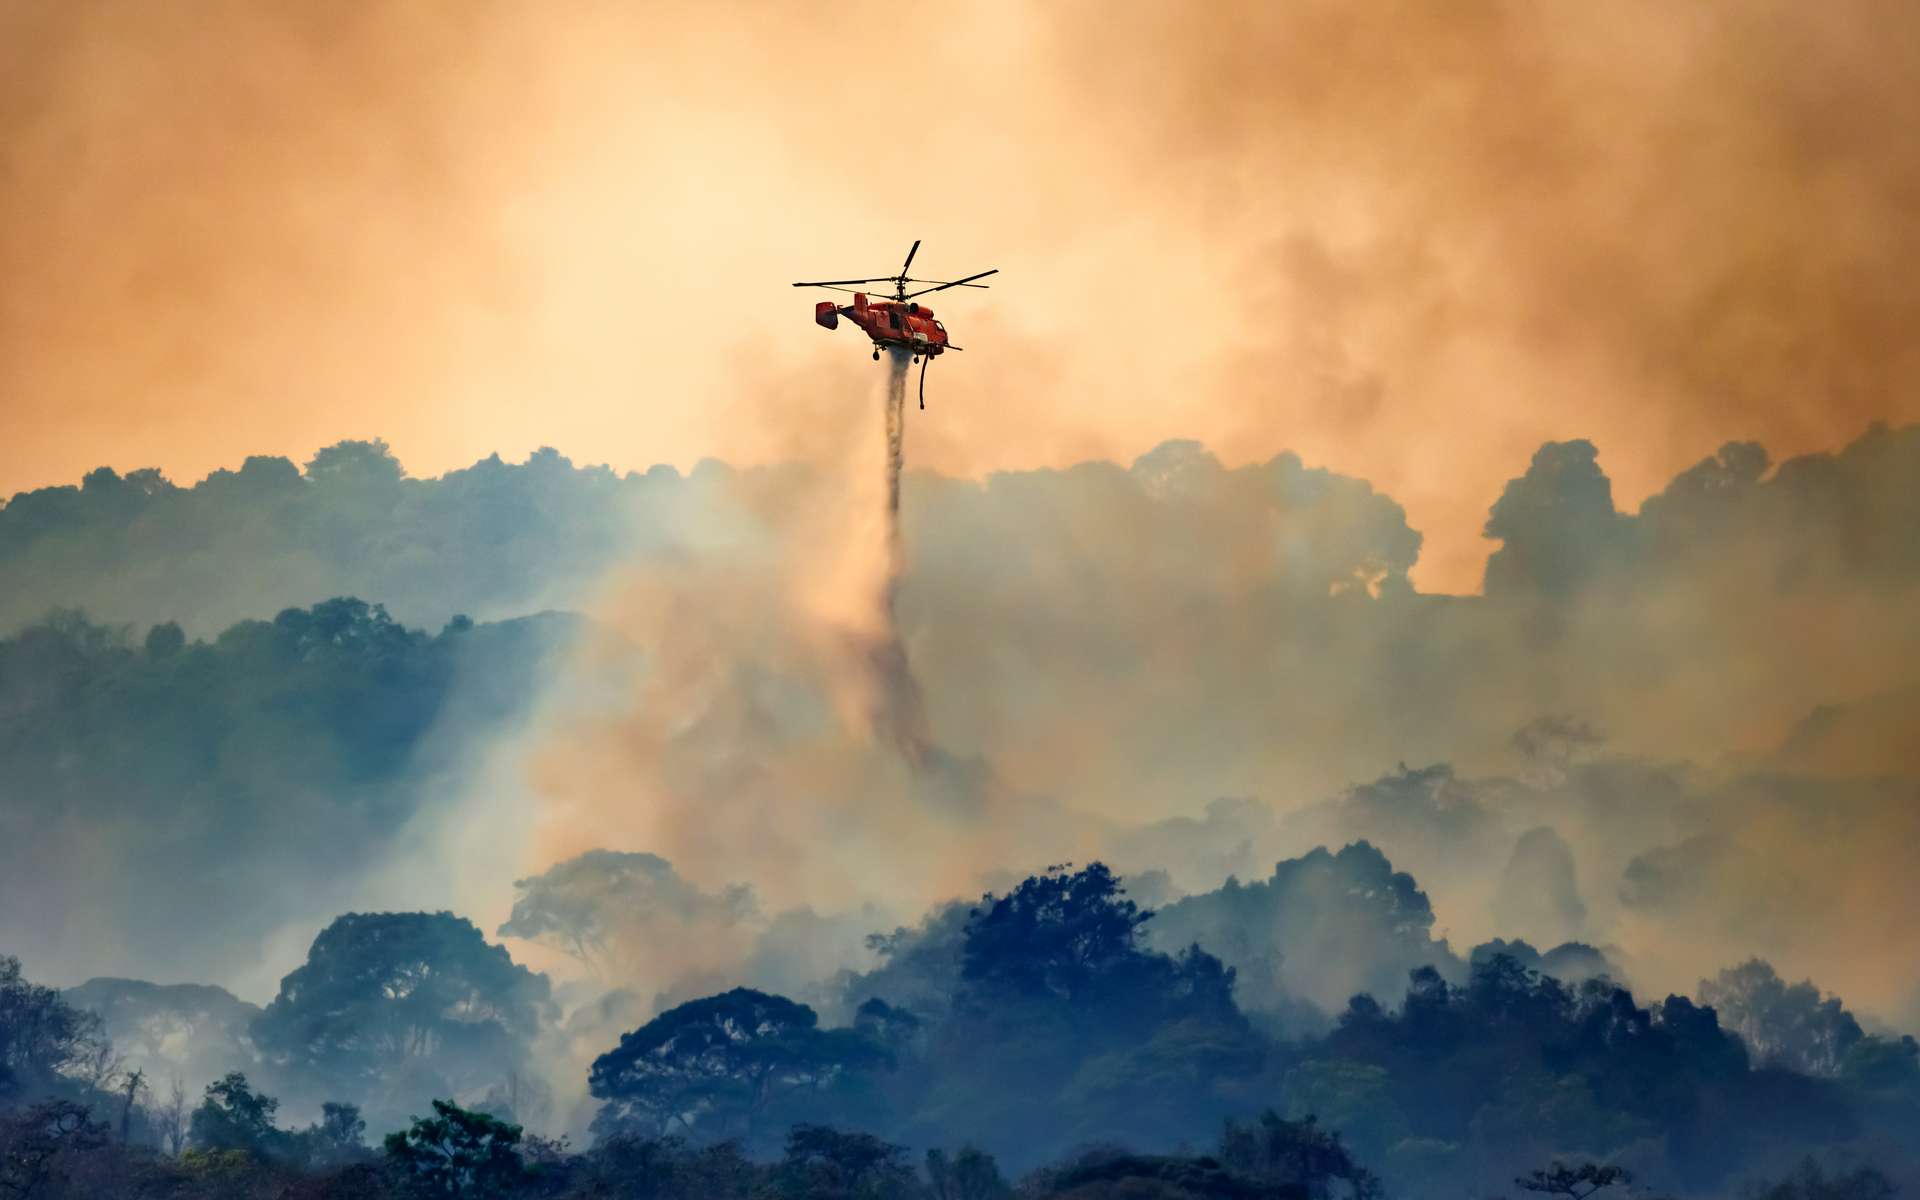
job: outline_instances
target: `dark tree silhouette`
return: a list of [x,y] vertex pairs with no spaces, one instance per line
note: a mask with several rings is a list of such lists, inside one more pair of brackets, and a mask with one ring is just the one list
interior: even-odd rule
[[526,1171],[517,1151],[523,1129],[482,1113],[468,1111],[446,1101],[434,1100],[434,1117],[415,1119],[409,1129],[389,1134],[385,1140],[386,1155],[408,1194],[450,1200],[478,1200],[509,1195]]
[[1626,552],[1630,525],[1614,507],[1610,482],[1598,465],[1596,447],[1587,440],[1544,444],[1535,454],[1526,475],[1509,482],[1490,511],[1483,533],[1504,543],[1488,559],[1483,587],[1488,596],[1565,595],[1618,562]]
[[337,487],[346,492],[374,492],[398,484],[404,476],[404,471],[384,440],[376,438],[370,441],[348,440],[321,449],[305,466],[305,475],[310,482],[327,487]]
[[18,958],[0,955],[0,1103],[77,1092],[85,1082],[82,1077],[109,1052],[99,1016],[70,1005],[56,989],[35,984],[25,978]]
[[777,1194],[800,1200],[890,1200],[911,1195],[918,1184],[903,1148],[865,1133],[845,1132],[822,1125],[800,1124],[788,1131],[784,1156],[775,1173]]
[[1245,1125],[1229,1121],[1221,1138],[1217,1155],[1224,1165],[1255,1180],[1299,1186],[1311,1200],[1327,1200],[1337,1183],[1344,1185],[1345,1194],[1355,1200],[1378,1200],[1382,1193],[1380,1181],[1350,1155],[1337,1132],[1322,1129],[1311,1114],[1302,1121],[1288,1121],[1269,1108],[1255,1123]]
[[409,1062],[421,1065],[448,1087],[479,1086],[502,1079],[524,1063],[526,1045],[552,1011],[547,979],[513,963],[505,948],[487,943],[479,929],[464,919],[444,913],[349,914],[336,919],[315,939],[306,963],[284,978],[278,995],[254,1023],[254,1036],[262,1051],[285,1069],[299,1070],[339,1094],[364,1094]]
[[358,1106],[348,1103],[329,1101],[323,1103],[321,1120],[309,1130],[315,1144],[316,1156],[329,1161],[350,1159],[363,1149],[366,1123]]
[[273,1124],[280,1104],[278,1099],[255,1091],[243,1073],[233,1072],[207,1085],[202,1103],[190,1119],[189,1140],[196,1149],[211,1151],[236,1151],[263,1158],[286,1150],[288,1135]]
[[934,1200],[1011,1200],[1013,1193],[992,1155],[968,1144],[951,1156],[937,1148],[927,1150],[925,1158],[925,1172]]
[[1096,862],[1075,873],[1061,866],[1029,878],[1004,897],[985,896],[968,923],[963,959],[963,979],[977,990],[1004,991],[1031,996],[1088,997],[1096,977],[1136,954],[1136,930],[1153,915],[1126,898],[1118,880],[1104,864]]
[[741,988],[678,1006],[622,1038],[618,1047],[595,1060],[589,1075],[590,1094],[606,1102],[594,1124],[605,1135],[624,1129],[657,1135],[674,1128],[708,1139],[736,1134],[752,1137],[762,1112],[791,1092],[821,1090],[846,1074],[881,1067],[891,1058],[876,1042],[853,1030],[820,1031],[814,1010],[780,996]]
[[8,1200],[32,1200],[60,1176],[60,1162],[64,1156],[82,1154],[108,1145],[109,1131],[104,1124],[92,1120],[86,1107],[70,1100],[45,1101],[11,1113],[0,1113],[0,1196]]
[[1573,1167],[1557,1160],[1546,1168],[1533,1170],[1526,1176],[1516,1178],[1515,1184],[1523,1190],[1576,1200],[1581,1200],[1609,1187],[1631,1185],[1632,1174],[1617,1166],[1586,1162]]

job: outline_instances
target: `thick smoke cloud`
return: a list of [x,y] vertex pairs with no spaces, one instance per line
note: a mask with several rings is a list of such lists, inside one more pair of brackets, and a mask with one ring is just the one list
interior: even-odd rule
[[[616,584],[600,617],[630,644],[656,648],[625,712],[572,713],[551,723],[554,738],[535,768],[556,853],[629,838],[704,880],[751,873],[782,904],[842,905],[872,893],[917,908],[974,887],[984,872],[1007,868],[1009,847],[1071,855],[1096,848],[1101,824],[1164,806],[1149,780],[1132,779],[1119,803],[1070,814],[1055,786],[1079,742],[1113,726],[1115,698],[1144,703],[1138,664],[1121,664],[1121,679],[1049,668],[1049,654],[1099,671],[1111,645],[1161,653],[1169,607],[1209,605],[1217,587],[1235,604],[1263,601],[1320,615],[1328,603],[1373,604],[1375,593],[1406,599],[1405,571],[1418,544],[1395,506],[1360,483],[1306,470],[1294,458],[1230,473],[1197,446],[1171,444],[1127,470],[1092,464],[1066,476],[998,477],[983,489],[933,479],[926,493],[908,481],[905,586],[896,600],[902,648],[923,678],[946,677],[958,693],[929,692],[929,716],[957,713],[961,721],[937,730],[931,754],[894,756],[897,740],[869,741],[870,726],[835,718],[844,673],[872,660],[847,654],[835,610],[814,603],[824,578],[869,605],[887,576],[845,572],[843,544],[860,538],[860,511],[841,496],[842,478],[822,472],[744,473],[733,492],[766,558],[749,565],[690,534],[685,565]],[[1081,792],[1139,766],[1088,755],[1078,760]],[[1110,553],[1106,547],[1141,531],[1146,559]],[[1043,781],[1027,768],[1035,751],[1052,759]],[[948,626],[943,608],[959,601],[972,613]],[[1207,663],[1177,685],[1202,687]],[[1008,687],[1008,669],[1039,685]],[[1271,533],[1280,520],[1293,525],[1276,544]],[[976,661],[957,671],[956,654]]]
[[[1630,495],[1645,495],[1682,462],[1650,451],[1709,446],[1735,430],[1793,452],[1831,443],[1875,417],[1912,417],[1920,358],[1899,331],[1920,315],[1920,241],[1905,213],[1920,174],[1920,155],[1903,132],[1920,105],[1907,80],[1920,49],[1920,22],[1908,7],[1878,1],[1814,10],[1789,3],[1713,5],[1683,13],[1651,3],[1572,11],[1492,1],[1450,6],[1226,3],[1195,14],[1151,6],[1056,6],[1053,42],[1111,163],[1173,213],[1241,238],[1240,293],[1260,301],[1246,352],[1219,376],[1263,401],[1241,428],[1249,443],[1283,420],[1312,432],[1290,444],[1340,463],[1328,435],[1363,440],[1394,430],[1368,457],[1401,456],[1392,468],[1370,468],[1435,531],[1438,511],[1427,502],[1462,450],[1447,431],[1498,412],[1502,431],[1473,440],[1506,455],[1526,449],[1505,437],[1590,436],[1609,448],[1642,441],[1620,464]],[[1464,523],[1481,498],[1458,496],[1444,519]]]
[[[662,591],[652,606],[617,592],[607,617],[632,644],[661,647],[628,701],[552,725],[537,777],[553,854],[612,844],[660,853],[707,888],[750,877],[779,906],[872,903],[904,920],[937,900],[990,885],[1011,864],[1107,857],[1125,870],[1164,870],[1171,894],[1209,890],[1230,874],[1259,879],[1276,859],[1369,839],[1431,890],[1440,927],[1458,946],[1493,937],[1620,944],[1620,966],[1643,986],[1686,989],[1723,940],[1812,973],[1904,1020],[1912,998],[1847,936],[1825,951],[1808,930],[1861,919],[1853,883],[1902,891],[1893,865],[1863,847],[1793,868],[1794,904],[1749,896],[1795,847],[1813,810],[1758,799],[1770,792],[1856,794],[1859,837],[1902,844],[1904,784],[1850,779],[1880,769],[1878,758],[1831,762],[1820,780],[1805,774],[1819,732],[1843,726],[1835,700],[1876,711],[1906,693],[1915,629],[1910,537],[1855,535],[1920,467],[1917,431],[1873,429],[1837,454],[1796,459],[1767,474],[1759,448],[1736,444],[1682,475],[1637,514],[1618,511],[1591,445],[1549,444],[1494,505],[1488,531],[1501,539],[1484,599],[1427,598],[1406,577],[1420,541],[1389,498],[1289,457],[1232,471],[1194,444],[1170,444],[1132,464],[992,477],[982,484],[909,476],[900,634],[926,690],[938,771],[916,778],[832,714],[841,665],[789,597],[806,594],[822,529],[806,523],[831,475],[743,473],[729,481],[769,567],[716,573],[705,564],[639,580]],[[1188,820],[1212,796],[1256,796]],[[689,564],[716,561],[715,547],[688,543]],[[1876,926],[1882,946],[1905,947],[1905,936]]]
[[99,1014],[116,1051],[127,1068],[144,1071],[155,1085],[178,1083],[184,1094],[195,1094],[205,1083],[236,1069],[251,1069],[259,1061],[249,1042],[251,1026],[261,1013],[260,1007],[240,1000],[221,988],[203,984],[161,985],[139,980],[98,977],[65,992],[65,999],[74,1006]]
[[1458,966],[1445,944],[1432,939],[1433,910],[1411,876],[1399,871],[1377,850],[1363,841],[1331,854],[1324,849],[1278,863],[1269,877],[1178,901],[1156,914],[1148,936],[1161,949],[1176,952],[1187,945],[1203,944],[1240,972],[1237,992],[1244,1007],[1259,1011],[1305,1000],[1324,1014],[1338,1013],[1356,993],[1394,998],[1413,969],[1432,966]]
[[[15,495],[0,525],[0,941],[58,983],[99,972],[218,979],[247,999],[108,980],[83,988],[155,1062],[215,1058],[320,928],[345,908],[453,906],[561,980],[566,1021],[538,1018],[564,1074],[666,1005],[746,982],[809,1000],[842,1021],[875,996],[934,1013],[958,995],[965,897],[1097,855],[1127,873],[1164,950],[1198,939],[1238,969],[1238,1002],[1281,1032],[1314,1032],[1357,990],[1438,1011],[1471,970],[1500,960],[1714,1001],[1746,1044],[1698,1044],[1837,1078],[1867,1029],[1920,1025],[1912,847],[1920,837],[1920,425],[1920,235],[1908,212],[1920,185],[1920,17],[1896,4],[1560,7],[1222,3],[1200,10],[1070,3],[958,15],[933,42],[848,9],[582,5],[562,21],[519,10],[214,6],[196,19],[95,3],[10,7],[0,27],[0,482],[85,481]],[[753,290],[930,233],[966,269],[996,263],[1025,290],[968,297],[964,354],[902,462],[901,384]],[[928,68],[912,143],[852,133],[835,79],[910,48]],[[389,435],[418,472],[552,443],[658,471],[577,468],[553,450],[410,480],[380,443],[322,443]],[[1358,1055],[1262,1080],[1299,1097],[1352,1101]],[[1358,1005],[1343,1055],[1419,1026]],[[1502,1087],[1509,1119],[1550,1140],[1542,1092]],[[1670,1000],[1658,1024],[1699,1034],[1712,1020]],[[1423,1152],[1391,1123],[1373,1129],[1382,1154]],[[1581,1019],[1653,1020],[1610,999]],[[1055,1111],[1095,1111],[1096,1080]],[[590,619],[507,620],[549,605]]]
[[[1454,6],[1220,3],[1198,13],[1149,5],[996,5],[945,15],[940,35],[820,5],[575,5],[564,16],[525,9],[211,5],[191,19],[104,2],[10,5],[0,40],[0,392],[15,419],[0,455],[0,489],[68,480],[103,461],[191,478],[219,464],[380,433],[422,474],[548,444],[629,467],[794,458],[810,391],[854,352],[810,325],[787,280],[884,268],[917,236],[930,271],[1001,267],[1006,286],[942,303],[968,352],[936,376],[917,461],[951,474],[1135,457],[1170,437],[1198,437],[1234,466],[1293,451],[1377,482],[1430,538],[1419,576],[1429,590],[1472,590],[1486,551],[1473,532],[1497,483],[1542,441],[1587,437],[1606,448],[1621,503],[1632,504],[1728,437],[1756,438],[1783,456],[1834,445],[1872,418],[1915,418],[1916,235],[1906,215],[1916,184],[1915,14],[1897,2],[1620,5],[1581,12],[1480,0]],[[842,83],[912,60],[914,138],[872,137],[849,117]]]
[[[535,705],[555,660],[529,660],[479,693],[501,715],[538,708],[530,740],[495,739],[436,790],[420,767],[470,744],[456,720],[430,754],[379,785],[402,822],[378,879],[387,905],[456,907],[490,929],[511,918],[506,884],[596,849],[658,855],[702,894],[750,883],[768,915],[803,909],[828,922],[872,906],[874,929],[914,922],[927,905],[1014,882],[1035,865],[1104,856],[1163,902],[1268,875],[1275,861],[1367,839],[1421,883],[1454,950],[1493,937],[1602,944],[1640,986],[1687,989],[1723,955],[1761,954],[1895,1023],[1913,1011],[1905,935],[1872,898],[1905,893],[1897,855],[1911,794],[1917,556],[1905,515],[1920,456],[1916,429],[1873,429],[1839,451],[1762,468],[1764,451],[1738,443],[1680,475],[1636,513],[1616,507],[1599,461],[1583,446],[1548,445],[1491,505],[1501,544],[1485,598],[1428,597],[1408,577],[1422,542],[1396,503],[1367,484],[1287,457],[1230,470],[1197,444],[1173,442],[1134,462],[964,480],[908,471],[902,500],[904,567],[894,599],[898,646],[922,685],[931,752],[917,771],[872,730],[875,678],[848,630],[883,630],[885,436],[876,402],[811,465],[618,477],[551,458],[420,482],[364,449],[314,460],[379,476],[348,488],[325,468],[275,484],[270,505],[200,486],[33,497],[0,510],[10,572],[53,601],[112,594],[109,546],[200,539],[197,555],[145,559],[146,578],[188,612],[215,613],[249,557],[289,563],[296,546],[328,547],[374,583],[403,584],[414,612],[448,612],[473,585],[510,607],[528,586],[597,614],[578,655]],[[69,693],[34,683],[67,658],[167,680],[165,632],[46,656],[81,631],[39,632],[11,649],[28,729],[60,724]],[[124,974],[120,883],[42,897],[98,956],[73,972]],[[190,927],[140,941],[217,972],[246,938]],[[122,851],[97,835],[34,855],[76,887]],[[165,741],[93,753],[100,778],[152,777]],[[183,880],[230,878],[232,849],[180,840]],[[240,861],[267,877],[312,855],[258,838]],[[647,1001],[722,962],[622,979]],[[311,910],[289,926],[274,971],[332,914]],[[864,969],[857,936],[833,934],[831,959]],[[1839,797],[1849,820],[1820,826],[1816,795]],[[627,564],[595,595],[579,589],[612,558]],[[755,953],[757,934],[720,942],[735,965]],[[483,496],[494,496],[477,525],[453,519]],[[213,975],[257,1001],[263,981]],[[274,638],[250,632],[221,640],[233,651]],[[315,750],[316,779],[344,770]]]
[[[618,554],[632,565],[605,602],[587,659],[552,692],[531,757],[510,742],[495,747],[486,799],[447,809],[444,790],[382,782],[396,813],[453,813],[407,822],[386,893],[396,905],[455,902],[491,927],[509,917],[502,881],[598,848],[658,853],[708,894],[748,881],[772,913],[809,908],[826,920],[871,903],[876,927],[913,921],[925,904],[1007,883],[1024,865],[1102,854],[1128,872],[1161,871],[1163,900],[1265,876],[1275,860],[1366,838],[1421,881],[1455,947],[1492,936],[1622,942],[1639,982],[1687,988],[1722,942],[1816,976],[1895,1021],[1914,1003],[1896,972],[1865,968],[1901,936],[1875,921],[1866,880],[1902,886],[1875,846],[1896,845],[1912,704],[1912,540],[1876,525],[1916,470],[1914,430],[1872,431],[1836,455],[1791,460],[1767,474],[1759,448],[1736,445],[1682,475],[1637,515],[1617,511],[1586,449],[1548,446],[1494,505],[1499,583],[1479,602],[1423,597],[1406,580],[1420,541],[1392,502],[1363,484],[1283,459],[1228,471],[1196,445],[1172,444],[1135,463],[965,482],[909,473],[898,643],[930,686],[926,716],[941,748],[918,772],[866,736],[875,681],[846,632],[876,625],[883,526],[845,537],[883,492],[878,411],[864,436],[847,438],[850,474],[818,467],[617,477],[551,460],[420,482],[365,449],[324,453],[261,505],[202,486],[32,498],[0,514],[19,576],[55,600],[110,591],[103,546],[204,537],[199,558],[153,556],[147,578],[189,612],[219,611],[205,564],[274,559],[325,527],[371,582],[405,582],[416,609],[445,612],[472,581],[520,581],[523,564],[560,564],[588,579]],[[12,651],[24,679],[64,655],[166,680],[160,632],[138,652],[65,649],[76,631],[36,635]],[[1862,848],[1846,874],[1796,865],[1815,790],[1846,796],[1856,823],[1819,836]],[[41,901],[100,950],[123,921],[98,887]],[[745,931],[699,971],[656,967],[621,980],[648,998],[747,959],[758,935]],[[497,479],[482,541],[443,541],[479,474]],[[201,951],[184,950],[187,928],[141,941],[211,965],[240,938],[207,927]],[[503,676],[485,703],[502,714],[530,704],[539,673]],[[230,878],[233,850],[188,842],[182,859],[222,864],[181,878]],[[1766,899],[1782,870],[1799,880],[1798,908]],[[73,881],[79,846],[35,856]],[[286,937],[290,954],[328,914],[314,911]],[[422,564],[414,547],[437,544],[457,572]],[[274,843],[254,840],[252,865],[276,872]],[[858,937],[848,934],[829,957],[858,967]],[[555,541],[552,530],[605,530],[597,542]],[[561,600],[592,602],[543,565]],[[126,972],[134,965],[104,958],[75,970]],[[463,846],[457,877],[443,861],[448,837]],[[458,753],[457,720],[433,755]],[[1737,706],[1718,701],[1730,679],[1745,689]],[[124,764],[152,776],[152,752]],[[33,566],[72,561],[66,577]]]
[[1585,933],[1586,906],[1580,895],[1575,855],[1566,842],[1553,828],[1543,826],[1526,832],[1517,841],[1503,871],[1491,907],[1491,916],[1498,926],[1512,934],[1550,946],[1576,939]]
[[732,965],[743,955],[736,931],[758,923],[759,912],[750,887],[740,884],[716,893],[703,892],[681,878],[670,863],[656,855],[601,850],[559,863],[540,875],[516,881],[513,912],[498,934],[557,946],[597,974],[626,983],[638,982],[638,972],[665,968],[670,974],[656,981],[661,987],[701,967],[674,959],[675,954],[710,955],[712,965]]
[[1443,779],[1455,805],[1471,804],[1475,823],[1450,841],[1435,837],[1432,809],[1355,808],[1353,799],[1387,790],[1405,793],[1409,776],[1394,775],[1293,816],[1281,844],[1369,838],[1432,895],[1439,928],[1457,948],[1475,939],[1520,936],[1545,950],[1565,938],[1603,948],[1615,976],[1642,988],[1693,992],[1688,963],[1733,961],[1754,954],[1807,974],[1904,1029],[1920,1017],[1910,969],[1920,950],[1904,912],[1914,890],[1896,860],[1910,836],[1916,784],[1912,778],[1845,775],[1688,761],[1651,762],[1603,751],[1549,778],[1473,777],[1436,767],[1420,774]]

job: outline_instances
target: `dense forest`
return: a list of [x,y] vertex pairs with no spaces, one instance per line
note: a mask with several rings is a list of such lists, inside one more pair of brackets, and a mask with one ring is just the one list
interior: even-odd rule
[[[1675,478],[1633,513],[1619,511],[1595,446],[1581,441],[1547,444],[1489,507],[1484,531],[1495,542],[1481,597],[1424,595],[1409,582],[1422,540],[1397,503],[1362,479],[1305,466],[1294,454],[1229,469],[1195,443],[1169,442],[1127,466],[1098,462],[968,480],[908,472],[902,514],[906,561],[897,617],[920,670],[941,680],[936,714],[951,741],[1026,757],[1091,725],[1110,732],[1111,752],[1035,779],[1034,787],[1165,812],[1166,797],[1327,792],[1402,760],[1425,763],[1501,755],[1513,731],[1542,716],[1572,715],[1647,754],[1699,757],[1785,735],[1819,711],[1794,748],[1806,762],[1910,768],[1885,726],[1910,706],[1920,637],[1909,617],[1919,580],[1919,427],[1875,427],[1841,450],[1773,463],[1760,445],[1733,442]],[[820,530],[797,517],[836,494],[837,479],[800,465],[736,469],[717,462],[622,476],[543,450],[520,465],[491,458],[436,479],[412,479],[380,442],[341,442],[305,463],[258,457],[183,488],[150,468],[14,495],[0,510],[0,634],[16,633],[59,607],[111,626],[177,622],[191,640],[338,595],[378,602],[402,624],[436,630],[462,612],[484,623],[549,609],[596,611],[635,574],[688,580],[723,572],[734,591],[776,587],[792,559],[821,553]]]
[[[1195,445],[1173,442],[1134,462],[964,480],[909,476],[901,619],[951,771],[999,789],[994,804],[874,769],[775,778],[766,765],[818,734],[831,703],[752,608],[808,544],[787,521],[820,484],[799,467],[619,476],[547,453],[416,481],[376,441],[335,445],[305,464],[260,457],[186,488],[143,470],[13,497],[0,519],[0,1197],[1283,1197],[1300,1200],[1620,1194],[1874,1200],[1920,1185],[1920,961],[1907,856],[1920,827],[1913,716],[1920,693],[1920,429],[1873,429],[1841,451],[1771,466],[1760,447],[1734,443],[1623,514],[1588,443],[1547,445],[1491,506],[1485,594],[1428,597],[1409,582],[1420,540],[1390,497],[1289,456],[1230,470]],[[561,853],[532,819],[556,762],[577,763],[617,814],[634,781],[569,737],[618,724],[626,697],[711,654],[700,612],[742,598],[753,619],[719,671],[730,698],[677,692],[661,773],[737,851],[664,822],[654,843],[581,818]],[[831,894],[817,880],[854,870],[834,852],[876,827],[899,836],[899,861]],[[658,579],[687,602],[638,627],[616,601],[623,573]],[[911,844],[923,833],[952,863],[932,894],[887,881],[925,871]],[[754,826],[823,813],[779,843]]]
[[[541,671],[569,642],[579,621],[556,613],[482,625],[457,615],[437,636],[402,627],[377,605],[342,598],[232,626],[210,641],[188,641],[177,623],[160,623],[140,634],[63,611],[0,642],[0,762],[6,763],[6,804],[0,807],[0,893],[10,911],[32,911],[34,920],[8,934],[20,953],[43,956],[62,946],[85,945],[142,972],[214,971],[248,954],[292,916],[317,903],[350,906],[352,884],[465,773],[487,736],[523,716]],[[111,871],[75,871],[82,859],[113,862]]]
[[[217,989],[98,980],[64,995],[24,979],[17,959],[0,963],[0,1086],[7,1098],[5,1179],[18,1195],[84,1195],[109,1186],[173,1195],[404,1195],[509,1196],[1009,1195],[1009,1170],[1029,1195],[1272,1196],[1491,1194],[1530,1166],[1601,1169],[1686,1194],[1715,1194],[1737,1179],[1821,1180],[1813,1154],[1857,1165],[1837,1194],[1867,1198],[1916,1170],[1911,1134],[1920,1118],[1920,1048],[1912,1039],[1866,1034],[1839,1001],[1750,961],[1700,985],[1717,1007],[1675,994],[1645,1006],[1612,979],[1592,948],[1498,943],[1412,970],[1400,995],[1355,994],[1323,1034],[1290,1037],[1235,1002],[1236,970],[1196,943],[1172,954],[1146,949],[1140,932],[1155,919],[1098,863],[1055,869],[877,939],[882,966],[833,981],[850,1021],[827,1025],[810,1005],[742,986],[679,1003],[617,1035],[588,1067],[592,1146],[585,1151],[526,1130],[551,1125],[553,1098],[535,1062],[562,1032],[551,986],[452,913],[347,914],[330,924],[269,1006],[253,1010]],[[169,1053],[221,1074],[192,1097],[157,1073]],[[272,1090],[301,1095],[312,1124],[283,1127]],[[1395,899],[1351,886],[1350,905],[1390,907]],[[1556,960],[1582,969],[1578,984],[1540,970]],[[384,1137],[377,1152],[364,1142],[371,1112]],[[1591,1156],[1572,1166],[1556,1161],[1571,1148]],[[573,932],[593,918],[575,906]]]

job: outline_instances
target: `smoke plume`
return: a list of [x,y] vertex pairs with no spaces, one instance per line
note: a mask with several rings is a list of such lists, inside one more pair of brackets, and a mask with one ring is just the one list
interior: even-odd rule
[[980,872],[1044,826],[1043,844],[1088,844],[1072,818],[1054,805],[1015,798],[978,753],[953,753],[937,744],[898,615],[910,559],[901,520],[907,352],[892,351],[865,419],[847,421],[802,464],[763,471],[701,470],[687,482],[702,498],[685,509],[677,545],[624,571],[591,608],[607,635],[583,660],[600,665],[637,649],[636,666],[608,690],[559,687],[531,763],[542,828],[528,872],[601,847],[661,855],[701,887],[718,888],[748,876],[774,909],[807,906],[838,912],[877,900],[888,919],[908,919],[924,904],[978,889]]
[[[937,429],[916,430],[916,464],[955,475],[1135,457],[1171,436],[1201,439],[1234,466],[1288,451],[1376,483],[1427,537],[1416,580],[1427,590],[1472,591],[1486,553],[1477,522],[1511,465],[1548,439],[1594,438],[1628,506],[1729,437],[1756,438],[1781,457],[1834,446],[1873,419],[1919,417],[1920,236],[1913,225],[1920,18],[1897,0],[1547,6],[1480,0],[1458,3],[1001,4],[946,14],[939,38],[816,3],[380,6],[210,0],[193,15],[105,0],[27,1],[0,10],[0,391],[11,419],[0,449],[0,491],[156,464],[183,481],[251,454],[298,454],[343,437],[385,436],[418,475],[549,445],[627,467],[787,461],[792,380],[833,372],[848,347],[817,333],[783,284],[824,269],[864,275],[924,235],[929,269],[1003,268],[1006,290],[969,292],[945,315],[969,350]],[[863,137],[818,89],[905,56],[924,68],[915,108],[925,139]],[[914,179],[911,205],[876,180]]]

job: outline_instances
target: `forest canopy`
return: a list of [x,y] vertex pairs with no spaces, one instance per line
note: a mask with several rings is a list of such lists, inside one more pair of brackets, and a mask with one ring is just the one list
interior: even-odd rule
[[[618,476],[546,453],[418,481],[376,441],[329,446],[305,464],[259,458],[185,489],[145,471],[17,496],[0,509],[0,915],[0,1097],[12,1190],[67,1197],[112,1184],[176,1194],[671,1196],[1250,1196],[1346,1200],[1605,1187],[1705,1198],[1763,1186],[1775,1200],[1875,1200],[1920,1178],[1909,1144],[1920,1115],[1920,995],[1899,969],[1920,946],[1890,912],[1911,897],[1917,767],[1899,736],[1916,710],[1920,554],[1908,525],[1920,430],[1874,428],[1843,450],[1771,466],[1760,448],[1733,443],[1625,514],[1587,442],[1548,444],[1491,505],[1485,593],[1428,597],[1409,581],[1421,540],[1390,496],[1289,455],[1232,469],[1194,443],[1169,443],[1133,462],[967,480],[910,476],[900,618],[943,739],[904,792],[870,761],[784,778],[773,767],[833,720],[835,697],[764,640],[785,636],[751,612],[810,547],[787,518],[822,486],[802,467]],[[625,747],[619,702],[692,662],[728,682],[720,697],[687,688],[653,753],[678,802],[550,731],[604,730]],[[886,887],[925,868],[912,850],[834,890],[838,843],[908,828],[930,833],[945,891]],[[546,773],[582,762],[606,799],[549,843],[531,817]],[[595,596],[625,569],[674,598],[650,640]],[[744,617],[755,636],[708,662],[701,607]],[[731,852],[801,813],[788,857]],[[655,841],[618,823],[647,794]]]

